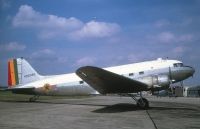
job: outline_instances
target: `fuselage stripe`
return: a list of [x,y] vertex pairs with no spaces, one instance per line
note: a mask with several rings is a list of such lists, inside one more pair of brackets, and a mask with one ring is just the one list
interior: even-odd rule
[[10,66],[11,80],[11,84],[12,86],[16,84],[15,75],[14,66],[14,62],[13,58],[10,62]]
[[18,60],[14,59],[14,66],[15,78],[15,85],[19,84],[18,73],[17,65],[17,61]]

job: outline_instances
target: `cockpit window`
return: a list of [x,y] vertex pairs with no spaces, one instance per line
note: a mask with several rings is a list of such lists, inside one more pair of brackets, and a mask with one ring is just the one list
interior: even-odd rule
[[183,63],[177,63],[173,64],[174,66],[175,67],[183,67]]

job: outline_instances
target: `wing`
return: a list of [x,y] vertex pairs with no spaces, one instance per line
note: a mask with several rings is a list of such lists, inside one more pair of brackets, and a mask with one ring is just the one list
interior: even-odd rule
[[101,68],[90,66],[86,66],[78,69],[76,72],[77,75],[86,82],[92,87],[100,93],[102,94],[113,93],[132,93],[136,92],[143,91],[147,90],[147,85],[143,83],[136,80],[131,79],[120,75],[103,69]]
[[10,88],[2,89],[2,91],[12,91],[13,93],[22,94],[34,94],[35,92],[34,93],[35,88],[33,87],[29,87],[31,88]]

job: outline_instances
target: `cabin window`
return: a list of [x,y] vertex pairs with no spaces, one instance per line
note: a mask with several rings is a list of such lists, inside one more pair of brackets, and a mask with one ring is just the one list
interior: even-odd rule
[[144,73],[144,71],[142,71],[138,73],[140,74],[138,75],[143,75]]
[[79,81],[79,84],[83,84],[84,82],[83,81]]
[[183,63],[176,63],[172,65],[175,67],[183,67]]
[[133,73],[129,73],[129,76],[133,76],[135,74]]

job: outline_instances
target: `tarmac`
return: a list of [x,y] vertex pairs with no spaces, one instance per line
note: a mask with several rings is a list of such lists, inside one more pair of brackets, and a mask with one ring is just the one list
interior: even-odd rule
[[42,100],[32,103],[24,101],[0,101],[0,129],[200,129],[200,98],[186,98],[182,97],[178,98],[172,98],[164,97],[160,98],[154,97],[146,97],[150,102],[150,108],[147,110],[142,110],[136,107],[135,103],[130,97],[108,96],[94,96],[96,97],[91,97],[79,99],[64,99]]

